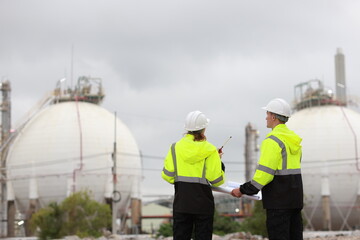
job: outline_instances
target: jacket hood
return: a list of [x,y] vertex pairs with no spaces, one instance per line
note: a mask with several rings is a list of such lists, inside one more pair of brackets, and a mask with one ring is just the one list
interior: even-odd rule
[[208,156],[217,151],[215,146],[206,141],[194,141],[194,136],[190,134],[188,134],[180,140],[177,144],[176,146],[177,148],[181,148],[181,150],[176,152],[185,162],[192,164],[202,161],[208,157]]
[[301,150],[301,146],[302,138],[297,135],[294,131],[288,129],[286,125],[284,124],[279,124],[274,128],[272,132],[267,135],[274,135],[278,137],[287,144],[288,147],[291,154],[296,154]]

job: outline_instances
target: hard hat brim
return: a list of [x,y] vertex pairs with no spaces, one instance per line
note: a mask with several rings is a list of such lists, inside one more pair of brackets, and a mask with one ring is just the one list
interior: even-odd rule
[[185,124],[184,127],[184,129],[187,131],[199,131],[203,129],[207,128],[210,122],[210,119],[208,118],[206,118],[207,121],[204,127],[200,129],[196,128],[187,128]]
[[290,116],[283,114],[277,113],[270,111],[265,107],[261,107],[261,109],[265,110],[272,113],[277,114],[281,116],[283,116],[289,118],[290,118]]

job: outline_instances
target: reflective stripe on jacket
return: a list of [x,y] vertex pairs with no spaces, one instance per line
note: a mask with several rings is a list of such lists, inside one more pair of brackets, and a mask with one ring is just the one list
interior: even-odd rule
[[162,177],[168,182],[174,184],[175,195],[173,205],[173,211],[177,212],[195,214],[202,214],[214,216],[214,200],[210,184],[217,186],[221,185],[224,181],[224,173],[221,167],[221,161],[218,153],[216,147],[206,141],[194,141],[194,136],[189,134],[188,134],[171,147],[164,161],[164,167],[162,173]]
[[271,209],[302,208],[303,206],[303,191],[301,173],[301,158],[302,150],[301,143],[302,139],[292,131],[288,129],[285,124],[279,124],[268,134],[261,147],[261,155],[254,175],[250,183],[259,190],[262,190],[264,208]]
[[[225,182],[224,173],[221,168],[221,160],[217,151],[216,147],[207,141],[194,141],[194,135],[188,134],[171,147],[164,161],[164,167],[162,173],[162,178],[170,183],[181,182],[196,183],[208,185],[219,186]],[[172,158],[174,154],[175,159]]]

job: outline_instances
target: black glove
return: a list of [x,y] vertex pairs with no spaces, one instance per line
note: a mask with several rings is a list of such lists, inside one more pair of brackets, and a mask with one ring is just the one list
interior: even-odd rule
[[240,185],[240,192],[244,194],[250,195],[257,194],[260,190],[255,187],[255,186],[251,184],[251,181],[249,181],[247,182],[242,185]]

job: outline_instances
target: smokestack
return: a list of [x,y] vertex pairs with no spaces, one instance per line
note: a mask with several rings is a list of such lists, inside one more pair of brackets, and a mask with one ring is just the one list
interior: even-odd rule
[[248,123],[245,130],[246,134],[245,151],[245,181],[249,181],[251,180],[256,168],[257,158],[258,147],[257,144],[257,140],[259,136],[258,131],[253,127],[251,123]]
[[346,90],[345,73],[345,57],[343,53],[341,48],[337,48],[337,52],[335,56],[335,70],[336,90],[336,98],[340,103],[342,105],[346,106],[347,104]]

